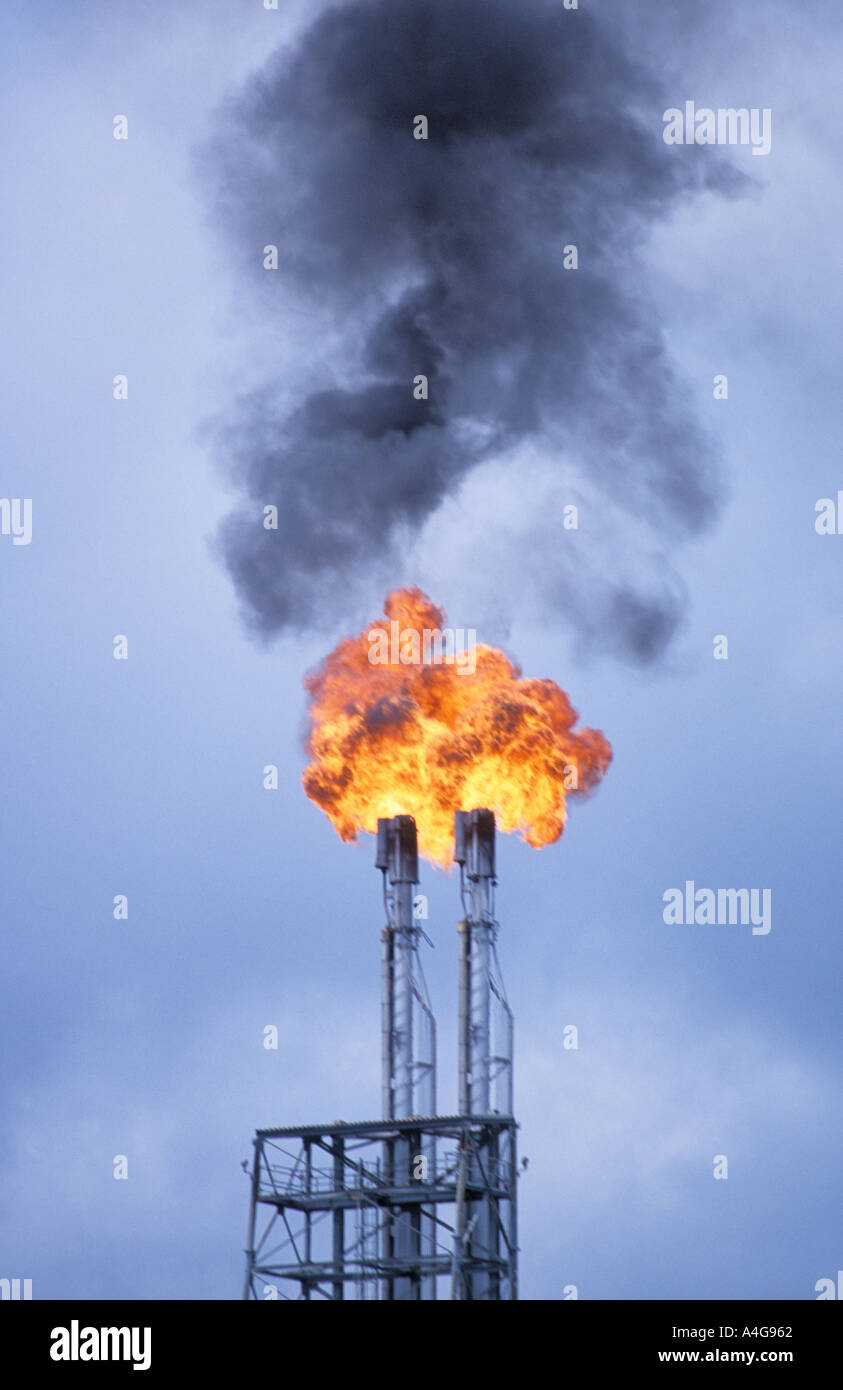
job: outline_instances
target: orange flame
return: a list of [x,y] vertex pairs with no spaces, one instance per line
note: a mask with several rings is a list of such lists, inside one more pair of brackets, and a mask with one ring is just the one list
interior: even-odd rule
[[354,840],[360,830],[376,832],[378,818],[408,813],[416,819],[421,855],[445,867],[452,862],[454,810],[487,807],[495,812],[499,829],[518,832],[535,848],[557,841],[565,828],[567,795],[587,793],[600,781],[611,760],[611,747],[600,731],[573,728],[578,716],[564,691],[550,679],[522,679],[520,670],[498,649],[478,644],[470,658],[443,661],[435,645],[425,648],[422,635],[444,629],[444,614],[418,588],[398,590],[387,597],[381,631],[393,635],[392,646],[377,659],[376,640],[368,631],[342,641],[304,682],[310,696],[310,763],[302,776],[306,794],[327,813],[342,839]]

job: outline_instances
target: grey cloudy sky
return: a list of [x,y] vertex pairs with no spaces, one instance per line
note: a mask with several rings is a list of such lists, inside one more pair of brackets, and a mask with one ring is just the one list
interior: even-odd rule
[[[813,1297],[814,1282],[840,1268],[840,573],[842,538],[815,535],[814,502],[840,488],[841,18],[831,4],[581,4],[656,72],[670,102],[772,108],[771,156],[732,155],[759,187],[738,200],[707,192],[668,211],[636,251],[632,292],[658,316],[685,400],[722,454],[722,515],[706,532],[678,547],[643,498],[632,510],[588,482],[587,438],[559,459],[533,438],[507,459],[490,457],[406,538],[402,574],[382,556],[330,632],[282,633],[266,646],[250,638],[213,539],[241,493],[219,462],[211,420],[268,377],[290,403],[312,390],[313,351],[340,353],[346,329],[283,290],[283,313],[267,317],[210,208],[197,156],[228,100],[317,7],[218,3],[46,4],[2,17],[5,218],[2,496],[33,497],[33,543],[13,548],[0,536],[4,657],[1,906],[5,970],[0,1158],[0,1277],[33,1277],[35,1297],[238,1297],[248,1188],[239,1166],[256,1126],[377,1114],[379,895],[370,843],[346,847],[300,790],[305,673],[334,637],[378,613],[386,587],[410,574],[457,623],[507,647],[527,673],[559,681],[587,724],[604,729],[616,756],[598,796],[574,812],[562,844],[537,853],[511,838],[500,845],[501,960],[516,1017],[516,1101],[528,1171],[521,1188],[522,1295],[553,1300],[571,1283],[583,1297]],[[683,611],[672,645],[649,666],[620,661],[578,616],[571,586],[551,590],[565,538],[557,518],[575,485],[582,504],[577,560],[599,585],[608,565],[637,584],[669,576]],[[440,1106],[454,1106],[455,883],[429,869],[428,978],[440,1026]],[[664,925],[661,894],[689,877],[701,885],[772,888],[773,931]],[[712,1181],[713,1155],[729,1155],[729,1182]],[[279,792],[261,789],[264,764],[279,765]],[[110,138],[116,112],[129,115],[129,141]],[[129,661],[111,660],[114,634],[128,634]],[[129,400],[110,399],[116,372],[129,375]],[[712,400],[712,378],[728,373],[729,402]],[[111,919],[115,893],[129,895],[129,921]],[[663,149],[664,160],[701,159],[707,150]],[[717,633],[729,635],[729,661],[711,659]],[[129,1155],[129,1181],[111,1177],[116,1153]],[[279,1026],[279,1051],[262,1049],[265,1024]],[[561,1048],[568,1023],[579,1026],[579,1052]]]

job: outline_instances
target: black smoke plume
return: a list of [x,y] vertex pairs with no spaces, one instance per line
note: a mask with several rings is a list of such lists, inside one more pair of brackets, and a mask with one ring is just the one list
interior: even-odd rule
[[[369,0],[324,12],[293,46],[279,50],[226,111],[212,148],[216,214],[253,274],[267,314],[278,313],[277,275],[330,314],[352,357],[342,379],[331,375],[314,340],[312,389],[293,410],[281,406],[277,382],[236,402],[218,430],[222,449],[245,497],[222,527],[222,551],[252,623],[262,634],[345,619],[357,582],[394,554],[396,584],[412,579],[397,553],[476,465],[526,442],[559,461],[572,450],[587,481],[635,518],[644,512],[668,547],[712,521],[718,494],[716,461],[671,367],[653,305],[641,288],[640,250],[651,227],[685,199],[708,189],[734,193],[743,180],[716,152],[665,146],[660,136],[667,99],[657,80],[624,53],[595,16],[541,0]],[[640,592],[618,573],[601,596],[599,622],[620,632],[620,647],[647,661],[662,651],[680,615],[674,584]],[[571,589],[560,557],[548,561],[547,594]],[[262,269],[263,246],[279,246],[279,272]],[[413,399],[413,379],[423,373],[429,380],[429,400]],[[278,505],[279,530],[263,529],[263,506]],[[564,246],[578,246],[579,270],[563,268]],[[412,136],[418,114],[430,122],[427,141]],[[497,584],[493,536],[488,556],[489,584]]]

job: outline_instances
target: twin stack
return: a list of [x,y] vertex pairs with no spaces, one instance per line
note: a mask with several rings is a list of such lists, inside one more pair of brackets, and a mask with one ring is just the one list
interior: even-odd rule
[[458,924],[457,1115],[436,1114],[436,1027],[422,968],[420,945],[426,937],[417,912],[419,876],[416,826],[412,817],[400,815],[378,821],[376,866],[382,873],[386,921],[382,933],[382,1120],[257,1130],[255,1135],[244,1299],[509,1300],[517,1299],[516,1136],[512,1091],[513,1020],[504,989],[496,951],[498,928],[494,913],[495,823],[492,811],[479,809],[455,815],[454,860],[459,867],[462,917]]

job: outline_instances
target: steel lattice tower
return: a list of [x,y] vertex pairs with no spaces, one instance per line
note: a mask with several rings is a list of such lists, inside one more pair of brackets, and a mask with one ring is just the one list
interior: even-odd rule
[[436,1116],[435,1024],[418,951],[423,934],[414,916],[414,891],[419,881],[415,821],[405,815],[379,821],[376,864],[383,874],[386,923],[382,933],[382,1120],[257,1130],[255,1137],[244,1298],[414,1300],[444,1298],[485,1301],[517,1298],[517,1207],[516,1124],[512,1111],[512,1020],[496,955],[497,924],[494,918],[495,830],[493,813],[481,810],[456,814],[455,859],[459,866],[464,919],[458,923],[459,995],[458,1115]]

